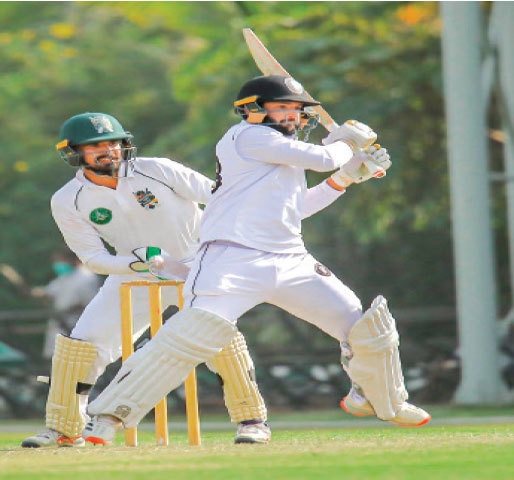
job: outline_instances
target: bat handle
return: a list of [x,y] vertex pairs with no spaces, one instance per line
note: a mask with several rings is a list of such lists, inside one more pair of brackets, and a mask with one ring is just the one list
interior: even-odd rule
[[324,125],[326,129],[329,133],[335,131],[340,126],[337,123],[333,122],[325,125]]
[[364,164],[366,167],[370,172],[374,178],[381,178],[385,176],[386,176],[386,171],[381,167],[380,167],[373,162],[369,161],[365,161]]

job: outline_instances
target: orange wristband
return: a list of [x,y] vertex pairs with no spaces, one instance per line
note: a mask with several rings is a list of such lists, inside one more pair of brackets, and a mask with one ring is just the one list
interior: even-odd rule
[[329,186],[334,189],[338,191],[343,191],[347,188],[339,185],[330,177],[326,179],[326,181]]

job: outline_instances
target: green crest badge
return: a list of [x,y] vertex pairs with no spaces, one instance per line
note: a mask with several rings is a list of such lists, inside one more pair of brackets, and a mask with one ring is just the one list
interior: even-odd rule
[[99,207],[91,211],[89,217],[92,222],[99,225],[103,225],[109,223],[112,219],[112,211],[106,208]]

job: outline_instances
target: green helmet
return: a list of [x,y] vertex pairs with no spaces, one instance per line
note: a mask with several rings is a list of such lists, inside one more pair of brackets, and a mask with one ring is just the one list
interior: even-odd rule
[[64,122],[59,133],[59,142],[56,147],[62,159],[72,166],[81,166],[81,155],[74,147],[81,145],[85,145],[104,141],[117,140],[121,140],[124,147],[132,147],[131,142],[133,135],[129,132],[125,130],[117,119],[110,115],[102,113],[92,113],[88,112],[73,116]]

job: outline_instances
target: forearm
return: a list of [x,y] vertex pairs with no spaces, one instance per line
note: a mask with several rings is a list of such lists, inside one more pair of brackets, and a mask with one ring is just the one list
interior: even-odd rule
[[102,275],[117,274],[133,274],[134,272],[130,267],[130,263],[135,260],[135,256],[118,256],[112,255],[106,251],[105,252],[101,252],[85,260],[84,263],[87,267],[95,273]]
[[[161,256],[163,257],[162,264],[156,265],[155,269],[149,268],[152,264],[152,258],[145,262],[139,261],[136,255],[130,256],[112,255],[107,252],[98,254],[84,261],[84,264],[95,273],[102,275],[119,274],[132,274],[149,273],[154,276],[169,279],[185,280],[189,271],[189,266],[179,261],[172,259],[167,252],[161,251]],[[139,263],[142,270],[135,268],[135,263]],[[152,247],[143,247],[136,250],[145,250]]]
[[302,220],[309,217],[331,204],[344,193],[344,190],[337,190],[329,186],[325,180],[319,184],[307,190],[305,197],[304,208],[302,214]]

